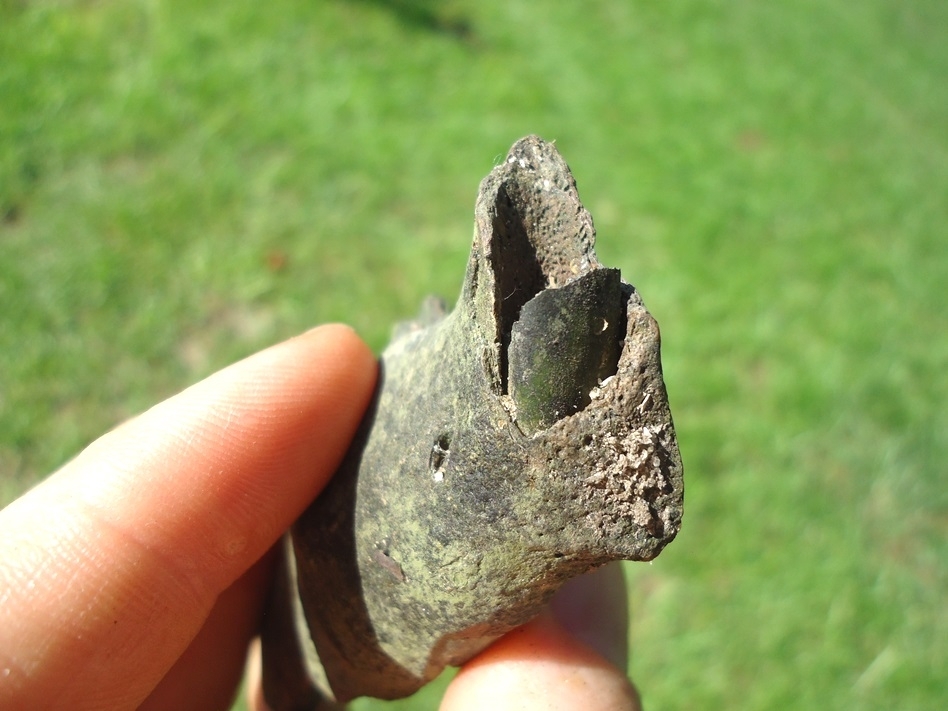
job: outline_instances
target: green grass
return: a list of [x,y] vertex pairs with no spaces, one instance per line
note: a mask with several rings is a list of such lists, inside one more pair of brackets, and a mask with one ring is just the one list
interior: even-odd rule
[[[321,321],[347,320],[380,349],[394,320],[412,315],[426,292],[455,296],[466,260],[477,183],[516,138],[532,132],[557,141],[597,222],[600,256],[636,284],[663,327],[665,371],[687,473],[686,518],[680,538],[653,564],[631,566],[633,672],[648,708],[833,709],[948,709],[948,497],[944,464],[948,459],[948,308],[948,132],[948,5],[932,0],[753,2],[353,1],[25,3],[0,2],[0,500],[7,501],[118,421],[233,360]],[[393,708],[433,708],[435,693]]]

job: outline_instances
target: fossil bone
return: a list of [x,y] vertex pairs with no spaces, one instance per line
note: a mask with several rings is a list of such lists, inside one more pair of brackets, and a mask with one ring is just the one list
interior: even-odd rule
[[532,135],[516,142],[505,160],[482,181],[475,209],[475,238],[460,299],[450,314],[432,300],[419,321],[401,327],[381,358],[381,375],[376,397],[343,464],[326,489],[294,526],[263,634],[265,695],[274,711],[334,706],[361,695],[393,699],[411,694],[450,665],[461,664],[503,634],[534,617],[565,580],[616,559],[651,560],[680,530],[683,494],[681,462],[661,372],[659,330],[636,291],[595,257],[593,221],[579,200],[574,179],[554,146]]

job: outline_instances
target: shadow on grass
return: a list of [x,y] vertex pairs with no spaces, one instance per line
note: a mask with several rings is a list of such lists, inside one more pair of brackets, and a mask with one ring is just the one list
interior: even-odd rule
[[458,13],[442,11],[435,3],[424,0],[342,0],[346,2],[373,5],[389,11],[400,21],[411,28],[452,37],[460,42],[475,43],[476,37],[473,26],[469,19]]

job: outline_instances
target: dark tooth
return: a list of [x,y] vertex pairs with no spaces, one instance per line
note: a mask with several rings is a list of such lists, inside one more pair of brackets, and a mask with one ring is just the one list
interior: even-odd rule
[[507,352],[509,393],[515,405],[516,423],[525,434],[549,427],[555,421],[580,410],[590,403],[589,393],[598,383],[615,374],[624,333],[618,329],[624,309],[618,270],[601,268],[589,272],[561,288],[543,290],[524,305],[513,327]]

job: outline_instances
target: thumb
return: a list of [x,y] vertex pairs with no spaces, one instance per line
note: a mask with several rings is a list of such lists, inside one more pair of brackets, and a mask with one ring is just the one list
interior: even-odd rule
[[536,619],[506,635],[464,666],[450,684],[440,707],[441,711],[560,711],[640,711],[640,706],[636,691],[623,673],[590,648],[569,634],[553,617],[551,613],[547,612]]

